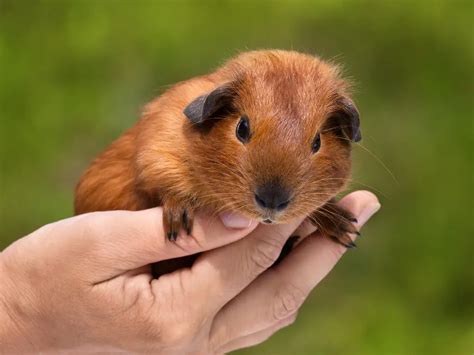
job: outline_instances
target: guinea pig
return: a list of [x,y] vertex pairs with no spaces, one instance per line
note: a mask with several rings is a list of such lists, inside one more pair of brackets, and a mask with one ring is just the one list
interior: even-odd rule
[[341,78],[339,68],[314,56],[291,51],[275,50],[245,52],[230,60],[212,73],[178,83],[147,105],[140,120],[93,161],[78,183],[75,196],[75,214],[103,210],[138,210],[159,206],[163,207],[163,224],[167,237],[172,241],[181,236],[192,233],[193,214],[200,209],[217,213],[224,210],[234,211],[264,223],[284,223],[296,218],[306,216],[327,236],[348,247],[354,246],[348,234],[357,232],[353,225],[355,217],[335,204],[334,196],[343,190],[350,178],[351,162],[351,142],[360,141],[359,113],[349,95],[349,84]]

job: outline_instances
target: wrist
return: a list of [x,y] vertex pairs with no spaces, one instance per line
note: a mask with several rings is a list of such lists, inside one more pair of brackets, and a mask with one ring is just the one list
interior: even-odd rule
[[38,338],[35,334],[35,327],[32,323],[29,318],[31,307],[26,307],[25,293],[19,292],[19,288],[8,269],[5,258],[5,253],[0,253],[0,349],[9,352],[22,352],[39,350],[37,342]]

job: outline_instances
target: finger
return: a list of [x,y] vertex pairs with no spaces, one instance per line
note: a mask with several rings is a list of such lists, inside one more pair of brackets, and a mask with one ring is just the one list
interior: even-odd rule
[[295,312],[295,314],[285,319],[280,321],[273,325],[269,328],[250,335],[239,338],[232,341],[220,347],[215,353],[228,353],[240,349],[257,345],[269,339],[275,333],[283,328],[293,324],[296,319],[297,315]]
[[221,215],[221,218],[202,215],[197,215],[194,221],[192,234],[188,236],[182,233],[176,242],[170,242],[165,236],[162,224],[162,208],[154,208],[149,210],[137,211],[121,211],[99,212],[80,216],[76,227],[82,230],[77,233],[91,245],[91,254],[87,258],[92,258],[109,277],[125,271],[134,269],[157,261],[189,255],[215,248],[236,241],[251,232],[256,227],[257,222],[232,214]]
[[[347,249],[343,246],[334,242],[327,238],[315,235],[302,242],[300,246],[293,251],[280,265],[280,267],[275,269],[284,282],[286,281],[303,290],[304,293],[309,293],[315,285],[321,281],[338,261]],[[381,207],[375,195],[367,191],[357,191],[348,195],[339,202],[343,207],[354,214],[358,221],[355,225],[359,230],[366,221]]]
[[[311,290],[322,280],[338,261],[345,251],[345,248],[326,237],[320,236],[317,231],[302,242],[277,266],[267,271],[256,279],[253,283],[222,309],[215,318],[211,333],[214,342],[223,344],[240,337],[249,335],[265,329],[296,312],[307,297]],[[360,228],[380,206],[375,196],[369,192],[359,191],[346,196],[341,203],[357,217]]]
[[295,231],[292,235],[298,236],[302,239],[316,231],[317,227],[308,219],[305,219],[301,224]]
[[305,219],[292,234],[292,236],[290,236],[295,238],[294,242],[291,243],[291,245],[286,245],[284,246],[290,248],[285,252],[281,254],[278,261],[276,262],[278,263],[290,252],[308,236],[310,235],[317,230],[317,228],[309,219]]
[[206,297],[204,306],[207,311],[216,311],[239,293],[259,275],[271,266],[278,257],[285,242],[302,221],[299,220],[289,224],[275,225],[261,225],[245,238],[229,245],[203,254],[198,258],[192,268],[193,279],[195,283],[191,286],[194,292],[199,295],[208,294],[211,289],[220,291]]

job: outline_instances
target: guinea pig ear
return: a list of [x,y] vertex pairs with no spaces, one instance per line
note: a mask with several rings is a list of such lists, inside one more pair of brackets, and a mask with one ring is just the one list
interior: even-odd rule
[[347,136],[354,142],[358,142],[362,139],[360,129],[360,125],[359,112],[352,100],[346,98],[342,98],[337,101],[339,108],[334,114],[335,118],[339,121],[339,125]]
[[233,111],[233,101],[235,96],[235,92],[230,85],[223,85],[209,93],[198,97],[185,108],[183,112],[188,119],[194,124],[199,124],[211,119],[220,119],[225,117],[225,116]]

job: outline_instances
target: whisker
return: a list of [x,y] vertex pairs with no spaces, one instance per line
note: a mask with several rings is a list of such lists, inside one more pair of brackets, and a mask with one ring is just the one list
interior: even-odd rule
[[389,174],[397,185],[400,185],[399,181],[398,181],[393,173],[380,158],[367,148],[360,143],[356,143],[356,145],[362,148],[372,156],[375,160],[379,162],[382,166]]
[[339,138],[351,142],[361,148],[374,158],[384,169],[391,177],[396,184],[400,185],[399,181],[398,181],[393,173],[381,159],[374,153],[362,144],[363,143],[354,142],[350,139],[342,137]]

